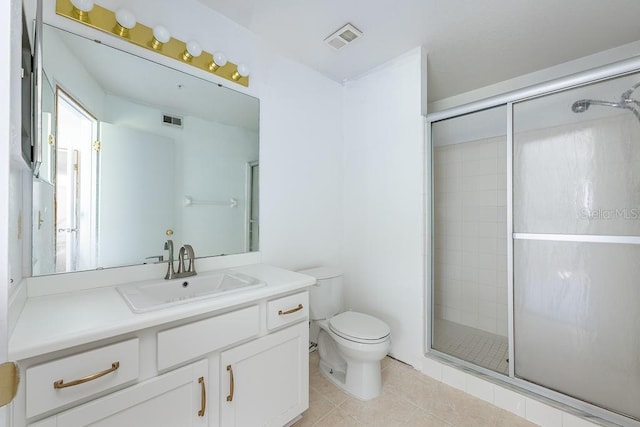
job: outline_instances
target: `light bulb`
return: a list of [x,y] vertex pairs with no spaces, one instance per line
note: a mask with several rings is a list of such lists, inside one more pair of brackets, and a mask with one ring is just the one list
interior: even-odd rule
[[115,15],[117,23],[115,30],[116,34],[122,37],[128,37],[129,31],[131,29],[135,26],[137,22],[133,13],[126,9],[121,8],[115,11]]
[[189,61],[194,57],[200,56],[202,52],[202,48],[200,47],[199,43],[193,40],[186,42],[186,49],[182,56],[183,60],[185,61]]
[[153,39],[151,42],[151,47],[154,49],[160,49],[164,43],[166,43],[170,40],[171,36],[169,31],[162,25],[158,25],[153,28]]
[[88,13],[93,9],[94,5],[94,0],[71,0],[73,7],[73,11],[79,19],[84,21],[88,19]]
[[250,73],[250,71],[249,67],[245,64],[242,64],[242,63],[238,65],[238,73],[243,77],[248,77]]
[[237,70],[233,73],[232,78],[235,81],[239,80],[241,77],[245,77],[249,76],[250,72],[250,71],[249,67],[245,64],[240,64],[238,65]]
[[89,12],[93,9],[94,5],[94,1],[92,0],[71,0],[72,5],[76,8],[83,12]]
[[211,71],[215,71],[219,68],[224,66],[227,64],[227,60],[225,55],[221,52],[215,52],[213,55],[213,61],[210,63],[209,68]]

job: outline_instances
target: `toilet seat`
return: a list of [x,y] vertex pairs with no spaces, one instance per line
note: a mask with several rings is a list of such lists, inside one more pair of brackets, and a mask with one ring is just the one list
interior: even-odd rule
[[347,340],[365,344],[373,344],[383,342],[388,339],[390,332],[389,326],[384,322],[372,316],[361,313],[348,311],[334,316],[328,321],[330,330],[337,335]]

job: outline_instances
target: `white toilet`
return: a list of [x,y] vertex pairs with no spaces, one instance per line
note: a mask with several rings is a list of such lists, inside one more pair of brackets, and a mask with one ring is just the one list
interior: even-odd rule
[[381,373],[380,362],[387,354],[390,348],[390,328],[386,323],[372,316],[352,311],[342,312],[342,273],[338,270],[326,267],[320,267],[299,272],[316,278],[317,284],[311,287],[310,293],[311,341],[317,343],[320,357],[320,369],[323,375],[347,393],[362,400],[367,400],[377,397],[381,390]]

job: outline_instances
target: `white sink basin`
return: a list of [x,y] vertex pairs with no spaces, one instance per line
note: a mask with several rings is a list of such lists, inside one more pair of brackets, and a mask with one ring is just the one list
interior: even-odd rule
[[266,283],[252,277],[239,273],[226,270],[201,273],[195,276],[180,279],[145,281],[118,286],[117,289],[134,313],[140,313],[164,308],[190,302],[265,286]]

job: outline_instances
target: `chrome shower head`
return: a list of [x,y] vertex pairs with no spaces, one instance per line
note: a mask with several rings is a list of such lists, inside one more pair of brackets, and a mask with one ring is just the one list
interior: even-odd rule
[[640,88],[640,82],[638,82],[629,89],[621,94],[620,101],[618,102],[607,101],[591,99],[581,99],[576,101],[572,104],[571,109],[574,113],[582,113],[587,111],[591,105],[595,105],[625,109],[631,111],[640,122],[640,101],[631,97],[631,96],[636,89]]
[[582,99],[573,103],[571,108],[574,113],[581,113],[587,111],[591,105],[595,105],[627,109],[631,109],[627,103],[623,103],[607,101],[590,99]]
[[621,102],[615,102],[598,100],[590,99],[583,99],[576,101],[572,104],[571,109],[574,113],[582,113],[587,111],[591,105],[595,105],[611,107],[625,109],[631,111],[640,122],[640,109],[634,107],[634,104],[640,107],[640,103],[636,100],[632,99],[628,99],[622,98]]

